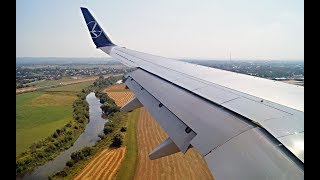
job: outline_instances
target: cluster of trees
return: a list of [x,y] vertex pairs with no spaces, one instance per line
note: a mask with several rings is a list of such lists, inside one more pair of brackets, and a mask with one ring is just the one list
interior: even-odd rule
[[113,100],[109,98],[110,99],[106,99],[108,100],[104,102],[100,107],[102,109],[103,113],[109,116],[109,115],[111,116],[116,112],[118,112],[120,108],[117,106]]
[[121,79],[121,78],[113,76],[107,77],[109,78],[104,78],[103,76],[99,76],[99,77],[93,84],[95,87],[102,88],[106,87],[113,84],[117,81]]
[[121,134],[117,134],[113,136],[112,141],[111,147],[117,147],[115,148],[121,147],[121,146],[123,143],[123,136]]
[[[112,120],[109,120],[104,126],[104,127],[103,131],[104,135],[100,135],[98,136],[102,139],[109,134],[113,133],[111,132],[116,132],[113,136],[111,142],[112,142],[110,146],[112,147],[116,147],[116,148],[120,147],[123,143],[123,136],[119,133],[118,132],[120,129],[120,132],[125,132],[127,128],[122,126],[121,128],[115,125]],[[117,120],[119,119],[118,117]]]
[[79,95],[78,93],[78,99],[74,101],[73,106],[73,110],[74,108],[73,114],[74,120],[75,120],[80,123],[88,122],[89,120],[89,105],[86,100],[86,97],[88,93],[87,90],[83,90]]
[[[105,115],[109,116],[113,116],[113,114],[119,111],[120,107],[117,106],[114,100],[110,98],[107,94],[102,92],[102,89],[108,86],[113,84],[120,79],[115,77],[104,78],[103,76],[100,76],[94,83],[95,86],[98,87],[97,91],[95,92],[96,98],[97,96],[100,100],[100,104],[101,102],[102,104],[100,107]],[[104,134],[105,135],[100,135],[98,136],[102,139],[107,135],[115,131],[115,128],[119,128],[112,123],[112,120],[109,120],[105,125],[103,130]],[[122,145],[123,141],[123,137],[121,134],[117,133],[113,135],[112,142],[110,146],[113,147],[119,147]],[[121,127],[121,132],[125,132],[126,128],[125,127]]]
[[112,77],[105,78],[102,76],[101,76],[94,82],[94,86],[97,87],[95,94],[96,97],[100,99],[100,103],[102,104],[100,107],[105,115],[110,116],[108,115],[113,115],[114,113],[119,111],[120,108],[117,106],[113,99],[110,98],[107,94],[102,92],[103,88],[104,88],[115,83],[116,81],[120,80],[120,78],[111,76]]
[[76,163],[79,161],[80,161],[89,156],[92,154],[94,148],[92,147],[85,147],[80,150],[72,153],[71,155],[71,159],[67,161],[66,166],[71,167]]

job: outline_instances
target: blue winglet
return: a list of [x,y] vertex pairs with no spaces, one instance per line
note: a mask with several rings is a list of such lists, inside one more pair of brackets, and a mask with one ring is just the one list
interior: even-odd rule
[[93,41],[97,48],[107,46],[116,46],[112,42],[104,32],[98,23],[94,18],[87,8],[81,7],[81,10],[83,15],[89,31]]

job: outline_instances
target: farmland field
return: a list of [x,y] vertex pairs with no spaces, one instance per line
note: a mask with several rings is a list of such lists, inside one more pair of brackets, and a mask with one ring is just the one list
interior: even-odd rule
[[[117,178],[122,179],[214,179],[205,161],[200,154],[193,149],[189,149],[186,154],[179,153],[155,160],[151,160],[148,158],[148,154],[165,140],[168,136],[161,128],[145,108],[140,108],[140,110],[135,112],[139,112],[136,127],[136,131],[138,150],[137,163],[132,163],[131,167],[125,164],[127,159],[125,159],[120,170]],[[131,99],[134,95],[130,90],[123,92],[125,85],[117,85],[111,86],[105,90],[109,97],[115,100],[118,106],[124,105],[127,101]],[[135,169],[135,172],[130,173],[125,170],[131,168]],[[132,145],[128,144],[128,150]],[[135,155],[134,154],[128,157],[129,158]]]
[[80,83],[73,84],[57,87],[52,88],[48,89],[45,89],[45,91],[59,91],[72,92],[76,92],[80,91],[84,88],[94,83],[93,79],[92,81],[88,81]]
[[122,147],[110,151],[110,150],[106,149],[101,152],[74,178],[74,180],[91,179],[115,179],[116,172],[120,165],[124,157],[125,157],[126,147]]
[[120,84],[114,85],[107,87],[104,91],[104,92],[113,91],[120,91],[125,90],[126,84],[122,83]]
[[110,98],[114,99],[116,104],[121,107],[125,104],[132,98],[134,97],[134,94],[130,91],[123,91],[117,92],[111,91],[109,92],[108,90],[107,94]]
[[29,92],[16,95],[16,156],[28,148],[31,144],[48,136],[52,134],[55,130],[64,126],[68,122],[72,120],[72,114],[73,110],[72,105],[76,97],[77,92],[83,88],[93,83],[89,81],[90,82],[86,82],[63,86],[55,88],[46,89],[46,91]]
[[210,172],[204,159],[193,149],[189,149],[186,154],[178,153],[168,156],[160,158],[156,160],[151,160],[148,158],[148,154],[165,140],[168,136],[161,128],[158,124],[148,112],[145,108],[140,108],[140,117],[138,123],[137,129],[138,141],[138,163],[137,165],[134,179],[214,179]]
[[[44,86],[46,86],[50,85],[54,86],[58,86],[59,87],[47,89],[48,87],[44,90],[51,91],[78,91],[80,88],[80,90],[88,84],[90,85],[91,84],[99,77],[96,76],[92,76],[94,77],[87,77],[79,79],[73,79],[70,77],[63,77],[62,79],[56,80],[50,80],[40,81],[29,83],[29,85],[33,85],[35,86],[16,89],[16,93],[20,93],[37,90],[42,88],[43,90]],[[112,75],[104,75],[104,78],[110,77]],[[118,76],[123,74],[115,74],[112,76]],[[74,84],[79,84],[75,86],[69,86]],[[74,87],[77,89],[72,89]],[[67,86],[65,89],[64,86]]]

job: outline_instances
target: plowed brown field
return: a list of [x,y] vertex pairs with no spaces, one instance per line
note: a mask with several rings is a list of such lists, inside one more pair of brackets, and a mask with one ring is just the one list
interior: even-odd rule
[[112,151],[106,149],[101,152],[74,178],[74,180],[91,179],[115,179],[116,176],[115,176],[118,169],[121,163],[125,156],[126,148],[127,147],[122,147],[117,149],[111,150]]
[[121,107],[125,104],[132,98],[134,97],[134,94],[130,91],[124,91],[122,92],[106,92],[108,96],[114,100],[117,105]]
[[204,159],[193,149],[189,149],[186,154],[179,153],[175,154],[155,160],[151,160],[148,158],[148,154],[168,137],[168,136],[161,128],[145,108],[140,109],[140,115],[137,128],[138,132],[138,163],[137,165],[134,179],[144,180],[145,179],[214,179]]

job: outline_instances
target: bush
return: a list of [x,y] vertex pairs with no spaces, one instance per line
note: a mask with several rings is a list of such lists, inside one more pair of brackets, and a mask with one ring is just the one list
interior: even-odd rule
[[59,171],[59,172],[55,174],[58,176],[62,177],[66,177],[67,175],[67,173],[66,172],[62,170],[63,171]]
[[74,161],[71,159],[66,162],[66,166],[71,167],[74,165]]
[[91,147],[84,147],[81,151],[84,157],[86,157],[92,154],[93,148]]
[[53,138],[57,138],[59,135],[56,131],[55,133],[54,131]]
[[101,133],[97,136],[101,139],[104,139],[105,136],[104,133]]
[[113,127],[111,128],[115,127],[115,126],[111,120],[109,120],[105,125],[105,127],[109,126],[107,127]]
[[111,127],[107,126],[106,126],[103,131],[104,131],[105,136],[106,135],[113,132],[113,129]]
[[61,132],[61,130],[60,129],[56,129],[57,134],[60,134]]
[[67,136],[67,141],[69,141],[73,139],[72,136]]
[[121,127],[120,131],[122,132],[126,132],[126,127]]
[[71,127],[71,123],[70,122],[66,124],[66,127]]
[[75,151],[77,152],[73,152],[71,155],[71,159],[74,160],[75,163],[83,159],[84,159],[84,157],[81,151]]
[[36,152],[38,153],[36,154],[37,158],[41,158],[40,159],[45,157],[47,155],[41,150]]
[[39,148],[43,146],[43,143],[42,142],[38,142],[35,144],[36,148]]
[[113,137],[111,146],[114,147],[120,147],[122,145],[123,141],[122,139],[124,138],[119,134],[117,134]]
[[54,142],[54,146],[58,148],[59,148],[61,143],[59,142]]
[[54,140],[52,136],[50,136],[45,139],[49,142],[54,142]]
[[100,106],[100,107],[105,114],[109,115],[119,111],[120,108],[113,102],[115,101],[107,101],[105,102],[104,103],[104,104]]
[[54,146],[56,145],[49,143],[51,144],[47,144],[49,145],[45,148],[45,152],[50,152],[54,151],[56,147]]

